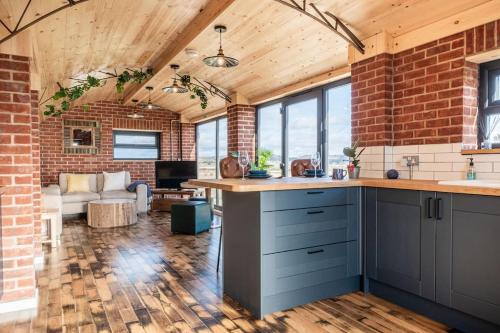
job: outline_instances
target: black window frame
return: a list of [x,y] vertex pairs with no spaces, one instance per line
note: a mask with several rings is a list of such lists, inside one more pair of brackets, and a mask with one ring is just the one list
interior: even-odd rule
[[282,174],[285,177],[288,166],[287,158],[287,122],[286,107],[290,104],[299,102],[315,96],[319,95],[318,106],[319,104],[318,115],[318,148],[321,154],[323,166],[327,165],[328,161],[328,115],[327,90],[352,83],[351,77],[346,77],[324,85],[292,94],[273,100],[257,105],[255,113],[256,123],[255,129],[256,145],[256,155],[260,140],[259,125],[259,110],[264,107],[275,104],[281,103],[281,113],[282,117],[281,132],[282,160],[281,164]]
[[[493,115],[500,115],[500,101],[491,101],[490,94],[495,88],[498,89],[490,78],[490,72],[497,72],[500,76],[500,59],[480,64],[479,67],[479,76],[478,99],[478,125],[479,121],[484,122],[486,117]],[[478,127],[478,143],[480,144],[483,139],[483,134],[479,125]],[[500,143],[493,143],[493,147],[496,148],[500,147]],[[489,89],[493,86],[493,89]]]
[[[113,130],[113,160],[138,160],[151,161],[160,160],[161,154],[161,132],[152,131],[120,130]],[[131,157],[123,158],[119,158],[115,157],[115,148],[141,149],[150,149],[155,148],[157,152],[156,158],[135,158]],[[132,136],[145,136],[143,134],[154,135],[155,139],[155,145],[133,144],[116,144],[116,136],[121,134],[122,135],[124,134]]]

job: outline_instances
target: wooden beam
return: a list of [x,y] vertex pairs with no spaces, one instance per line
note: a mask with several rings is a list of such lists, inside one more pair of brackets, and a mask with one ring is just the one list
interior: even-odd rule
[[225,115],[227,112],[227,108],[225,107],[210,112],[203,115],[193,117],[187,120],[191,123],[196,123],[208,120],[221,116]]
[[360,54],[356,49],[349,45],[348,50],[349,58],[348,62],[351,64],[376,55],[384,53],[394,54],[432,41],[458,33],[483,24],[497,20],[500,9],[500,1],[496,0],[492,0],[464,11],[398,36],[392,36],[384,31],[368,38],[363,41],[366,46],[366,51],[364,55]]
[[470,56],[466,57],[466,61],[467,61],[480,64],[482,63],[500,59],[500,48],[480,53]]
[[283,97],[287,95],[291,94],[316,87],[325,84],[350,76],[350,66],[346,66],[325,73],[291,84],[271,92],[265,94],[255,98],[250,99],[250,104],[255,105]]
[[132,99],[148,85],[148,82],[170,70],[169,66],[172,59],[185,49],[198,35],[213,23],[215,19],[225,11],[235,0],[210,0],[206,6],[201,11],[186,27],[172,43],[167,46],[167,48],[156,57],[157,61],[151,65],[154,72],[153,76],[148,80],[140,84],[129,87],[126,91],[124,97],[124,103],[130,103]]

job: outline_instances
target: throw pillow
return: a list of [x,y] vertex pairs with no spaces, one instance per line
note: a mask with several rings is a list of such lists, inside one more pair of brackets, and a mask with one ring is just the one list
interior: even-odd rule
[[111,173],[103,172],[104,178],[103,192],[105,191],[124,190],[126,189],[125,180],[125,171],[120,171],[122,172]]
[[89,175],[85,174],[70,174],[68,175],[67,176],[67,191],[68,193],[75,192],[90,192],[90,186]]

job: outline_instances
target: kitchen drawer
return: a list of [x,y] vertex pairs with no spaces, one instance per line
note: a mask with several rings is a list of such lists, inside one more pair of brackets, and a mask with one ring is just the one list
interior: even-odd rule
[[261,206],[263,211],[269,211],[306,208],[327,206],[352,204],[356,199],[357,188],[336,188],[332,189],[318,189],[302,190],[274,191],[262,192],[261,197]]
[[262,256],[262,296],[268,296],[283,293],[346,278],[360,274],[359,261],[359,250],[357,241],[348,242],[328,245],[324,246],[265,255]]
[[280,211],[266,212],[262,213],[262,253],[266,254],[310,247],[353,240],[357,240],[358,236],[358,217],[357,206],[352,205],[336,206]]

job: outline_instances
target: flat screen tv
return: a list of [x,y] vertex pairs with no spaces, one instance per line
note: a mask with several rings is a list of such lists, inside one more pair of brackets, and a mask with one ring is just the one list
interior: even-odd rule
[[196,161],[156,161],[155,166],[156,188],[162,188],[179,189],[181,188],[180,184],[190,179],[197,179],[197,165]]

